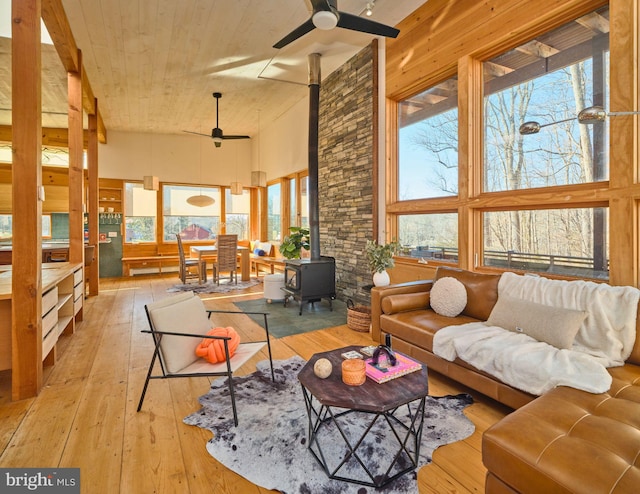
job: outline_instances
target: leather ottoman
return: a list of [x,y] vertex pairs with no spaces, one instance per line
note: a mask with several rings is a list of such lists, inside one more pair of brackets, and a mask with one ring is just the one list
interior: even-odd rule
[[623,367],[608,369],[614,378],[610,391],[603,394],[592,394],[567,387],[558,387],[512,413],[484,432],[482,448],[483,462],[488,470],[486,485],[486,493],[604,493],[617,494],[637,492],[640,487],[640,366],[628,364]]

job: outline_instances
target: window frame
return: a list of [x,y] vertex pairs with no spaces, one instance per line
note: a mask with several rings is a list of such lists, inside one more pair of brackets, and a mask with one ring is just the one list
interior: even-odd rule
[[[457,211],[459,220],[459,256],[458,267],[471,270],[491,272],[504,271],[483,265],[483,215],[486,211],[514,209],[589,208],[605,207],[609,209],[609,217],[614,218],[615,213],[608,199],[610,195],[610,181],[614,180],[616,170],[610,165],[610,179],[591,183],[509,191],[483,192],[483,188],[484,124],[483,62],[521,45],[528,39],[532,39],[589,13],[566,10],[558,13],[555,25],[531,24],[523,28],[516,37],[506,37],[487,40],[486,44],[477,48],[472,55],[459,55],[454,64],[450,63],[445,68],[423,76],[419,85],[413,83],[409,89],[395,88],[396,93],[387,95],[387,126],[389,133],[386,174],[387,185],[385,201],[386,207],[387,241],[398,236],[398,215]],[[401,100],[406,99],[450,77],[457,73],[459,84],[458,120],[459,124],[459,192],[456,198],[439,198],[402,201],[398,200],[398,105]],[[614,78],[615,54],[615,42],[610,38],[610,78]],[[396,261],[416,266],[419,261],[397,256]],[[616,101],[612,81],[610,83],[611,106]],[[610,237],[608,241],[610,252],[615,249],[615,240]],[[429,262],[429,269],[439,266],[439,261]],[[614,164],[615,156],[610,145],[610,162]],[[635,201],[635,210],[640,210],[640,201]],[[610,231],[614,231],[614,224],[609,224]],[[438,43],[436,35],[431,41]],[[613,264],[609,255],[609,265]],[[611,283],[611,271],[608,278]]]

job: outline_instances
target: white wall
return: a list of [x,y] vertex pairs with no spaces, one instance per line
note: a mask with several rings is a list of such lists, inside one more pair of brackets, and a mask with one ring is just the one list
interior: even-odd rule
[[143,175],[156,175],[161,182],[173,182],[195,184],[227,185],[236,180],[250,186],[252,169],[265,171],[269,180],[308,168],[308,98],[305,97],[275,121],[261,123],[261,136],[256,136],[249,140],[227,140],[217,149],[212,140],[204,136],[159,134],[108,131],[106,144],[99,145],[99,177],[131,180],[142,180]]
[[308,97],[305,97],[275,121],[271,122],[262,121],[260,125],[261,129],[260,136],[252,140],[254,148],[253,157],[253,169],[266,172],[267,180],[287,175],[291,173],[307,169],[308,165],[308,134],[309,108]]
[[111,178],[135,180],[141,180],[144,175],[157,175],[160,181],[199,184],[226,185],[237,180],[249,186],[252,158],[252,140],[230,140],[223,142],[221,148],[215,148],[213,140],[204,136],[157,134],[108,131],[107,144],[99,146],[99,177],[104,178]]

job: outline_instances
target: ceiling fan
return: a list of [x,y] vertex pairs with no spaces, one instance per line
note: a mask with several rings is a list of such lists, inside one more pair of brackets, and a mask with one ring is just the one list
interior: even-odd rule
[[250,139],[250,136],[246,135],[224,135],[224,134],[218,123],[219,100],[223,95],[219,92],[214,92],[212,97],[216,98],[216,127],[212,130],[211,135],[196,132],[188,131],[182,131],[184,132],[208,137],[212,138],[216,147],[220,147],[222,143],[222,140],[237,139]]
[[339,11],[337,4],[337,0],[311,0],[313,11],[311,16],[308,20],[275,44],[274,48],[280,49],[316,28],[324,30],[330,30],[337,27],[388,37],[396,38],[399,34],[399,30],[395,28],[351,14]]

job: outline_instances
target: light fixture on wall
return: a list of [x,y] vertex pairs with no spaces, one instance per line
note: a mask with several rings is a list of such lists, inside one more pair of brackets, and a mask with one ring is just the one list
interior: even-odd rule
[[640,111],[628,111],[608,112],[601,106],[593,106],[582,109],[576,117],[562,120],[545,124],[541,124],[535,121],[524,122],[519,128],[519,133],[522,135],[527,135],[536,134],[544,127],[577,119],[580,124],[587,125],[602,122],[608,117],[614,116],[635,115],[640,114]]
[[210,196],[202,194],[202,147],[199,143],[199,174],[200,192],[198,195],[194,195],[187,198],[186,202],[191,205],[198,207],[204,207],[209,206],[215,203],[215,199]]
[[259,130],[258,135],[258,171],[251,171],[251,185],[255,187],[266,187],[267,182],[266,177],[266,172],[260,171],[261,165],[261,135],[260,114],[260,110],[258,110],[258,126]]
[[532,121],[524,122],[519,128],[519,133],[522,135],[530,135],[539,133],[542,128],[553,125],[573,120],[576,118],[574,117],[570,118],[543,124],[538,123],[540,122]]
[[578,121],[582,124],[592,124],[604,121],[607,116],[639,115],[640,111],[635,111],[608,112],[601,106],[592,106],[584,109],[579,112],[578,117]]

